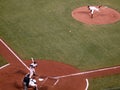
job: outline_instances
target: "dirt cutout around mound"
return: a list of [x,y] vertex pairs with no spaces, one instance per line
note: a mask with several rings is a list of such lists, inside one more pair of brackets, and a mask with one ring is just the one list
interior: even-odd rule
[[[95,25],[104,24],[110,24],[116,22],[120,20],[120,13],[113,9],[106,6],[104,6],[100,7],[99,12],[95,11],[94,14],[93,18],[90,17],[90,13],[89,12],[91,11],[89,11],[87,6],[85,6],[77,8],[72,11],[72,17],[78,21],[79,21],[86,24],[97,24]],[[97,7],[96,5],[95,7]]]
[[[8,64],[7,63],[4,67],[0,67],[0,82],[1,80],[0,86],[0,90],[23,90],[23,88],[22,81],[24,77],[29,71],[26,67],[26,66],[30,67],[28,66],[33,62],[30,60],[23,60],[26,62],[23,62],[21,58],[18,57],[16,53],[14,53],[12,49],[8,47],[8,46],[4,41],[0,39],[0,55],[1,55],[7,60]],[[81,72],[77,69],[69,65],[58,62],[57,62],[50,60],[36,60],[38,65],[36,69],[37,77],[41,76],[45,76],[45,77],[49,76],[49,77],[69,75],[69,74]],[[39,90],[85,90],[87,85],[86,79],[79,75],[78,76],[62,78],[59,78],[59,82],[55,85],[53,85],[54,82],[50,80],[47,80],[41,88],[41,82],[38,80],[37,81]],[[33,90],[31,88],[27,90]],[[25,65],[22,64],[24,63]],[[36,78],[38,79],[40,78]]]
[[[80,72],[80,70],[73,67],[69,65],[62,63],[51,60],[36,60],[38,64],[37,68],[36,69],[37,77],[40,76],[51,76],[55,78],[59,79],[59,81],[55,86],[52,84],[50,83],[54,83],[54,82],[50,80],[47,82],[41,87],[41,83],[40,81],[36,81],[38,82],[38,86],[39,90],[88,90],[88,86],[89,86],[88,80],[89,78],[93,78],[110,75],[116,74],[120,73],[120,66],[116,66],[112,67],[97,69],[98,70],[93,70],[82,72]],[[7,61],[9,63],[2,67],[0,67],[0,82],[1,80],[0,86],[0,90],[23,90],[22,81],[24,76],[29,72],[27,67],[31,64],[32,61],[30,60],[24,60],[24,63],[22,60],[12,49],[8,47],[8,46],[4,41],[0,39],[0,55],[2,55]],[[32,89],[27,89],[30,90],[34,90]]]

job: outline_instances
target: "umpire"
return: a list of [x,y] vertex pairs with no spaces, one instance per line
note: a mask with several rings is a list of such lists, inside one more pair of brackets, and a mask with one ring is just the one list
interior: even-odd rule
[[29,76],[31,75],[29,74],[25,75],[25,76],[23,80],[23,82],[24,90],[28,90],[30,80]]

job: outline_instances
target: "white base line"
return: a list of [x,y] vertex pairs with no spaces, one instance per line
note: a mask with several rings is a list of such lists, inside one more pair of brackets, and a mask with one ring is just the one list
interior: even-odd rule
[[81,75],[86,74],[98,72],[107,70],[111,70],[115,69],[120,68],[120,66],[116,66],[116,67],[105,68],[96,70],[94,70],[83,72],[71,74],[60,76],[53,77],[57,79],[59,78],[63,78],[68,77]]
[[86,78],[86,82],[87,84],[85,90],[88,90],[89,84],[88,78],[87,80]]
[[0,38],[0,42],[2,42],[7,49],[20,61],[25,67],[29,70],[28,66],[24,63],[23,62],[12,50],[12,49],[9,48],[5,42],[1,39]]
[[[105,68],[96,70],[83,72],[79,73],[77,73],[66,75],[54,77],[55,78],[59,78],[57,79],[61,78],[73,76],[86,74],[91,73],[102,71],[113,69],[115,69],[120,68],[120,66],[116,66],[116,67]],[[8,49],[21,63],[29,70],[28,66],[25,64],[23,62],[10,48],[0,39],[0,40]],[[87,90],[89,85],[88,79],[86,79],[87,85],[85,90]],[[9,65],[10,64],[7,64],[2,67],[0,67],[0,69],[1,69]]]
[[0,69],[2,69],[10,65],[10,63],[9,63],[5,65],[0,67]]
[[59,79],[56,79],[58,80],[54,83],[53,87],[54,86],[59,82]]

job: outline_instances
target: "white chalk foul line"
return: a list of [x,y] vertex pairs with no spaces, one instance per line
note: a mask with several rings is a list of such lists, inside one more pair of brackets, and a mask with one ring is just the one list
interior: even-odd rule
[[76,76],[80,75],[93,73],[98,72],[109,70],[113,70],[119,68],[120,68],[120,66],[115,66],[117,67],[112,67],[106,68],[95,70],[88,71],[76,73],[65,75],[53,77],[57,79],[58,78],[63,78],[67,77]]
[[[104,68],[102,69],[94,70],[83,72],[71,74],[61,76],[57,76],[53,78],[59,79],[62,78],[75,76],[87,74],[98,72],[109,70],[112,70],[120,68],[120,66],[116,66],[114,67]],[[85,90],[88,90],[89,84],[88,79],[86,79],[86,83],[87,83]]]
[[29,70],[28,66],[15,54],[12,50],[13,49],[9,48],[7,44],[1,39],[0,38],[0,42],[3,44],[4,44],[5,47],[17,58],[25,67]]
[[87,82],[85,90],[88,90],[89,84],[89,82],[87,78],[86,80],[86,84]]
[[9,63],[5,65],[0,67],[0,69],[2,69],[10,65],[10,63]]
[[[5,42],[1,39],[0,38],[0,42],[2,42],[7,49],[20,61],[25,67],[29,70],[28,66],[25,64],[23,62],[12,50],[12,49],[9,48]],[[86,79],[87,86],[86,86],[85,90],[88,90],[89,82],[88,84],[88,79]],[[9,65],[11,64],[7,64],[1,67],[0,68],[1,69],[8,66]],[[56,85],[58,83],[59,79],[58,79],[56,83],[53,85]]]

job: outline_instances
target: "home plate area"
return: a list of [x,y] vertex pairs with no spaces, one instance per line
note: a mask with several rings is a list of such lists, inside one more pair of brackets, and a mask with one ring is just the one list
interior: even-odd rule
[[[80,72],[80,70],[70,65],[69,65],[59,62],[52,60],[39,60],[35,59],[38,65],[37,66],[35,69],[36,69],[36,73],[35,78],[37,82],[38,90],[88,90],[89,84],[87,77],[88,78],[93,78],[98,77],[111,75],[120,73],[120,65],[116,66],[104,68],[93,70],[82,72]],[[14,51],[10,48],[8,46],[1,38],[0,40],[0,55],[2,56],[7,60],[8,64],[4,65],[5,66],[0,67],[0,82],[1,80],[0,86],[0,90],[23,90],[23,79],[25,76],[25,75],[29,73],[29,69],[28,67],[31,63],[33,61],[29,60],[23,60],[17,56],[17,54],[13,52]],[[29,88],[28,90],[33,90],[33,88]]]
[[[86,89],[87,85],[86,78],[83,78],[85,77],[81,75],[69,76],[68,77],[65,75],[70,75],[74,73],[78,73],[80,72],[79,69],[77,69],[69,65],[62,63],[49,60],[36,60],[38,64],[37,68],[36,66],[36,71],[37,75],[41,75],[39,76],[37,76],[37,80],[38,88],[40,90],[68,90],[66,89],[71,90],[88,90]],[[30,60],[26,60],[25,62],[28,66],[29,65],[31,61]]]
[[[80,75],[73,75],[71,74],[80,73],[80,70],[75,68],[72,66],[59,62],[58,62],[51,60],[39,60],[35,59],[35,60],[37,63],[38,64],[36,68],[35,67],[36,74],[35,78],[37,82],[36,81],[39,90],[87,90],[88,84],[87,86],[86,78]],[[29,68],[28,68],[32,61],[30,60],[23,60],[19,57],[17,55],[1,38],[0,41],[0,55],[9,63],[0,68],[0,77],[3,77],[0,80],[3,83],[0,83],[0,90],[23,90],[24,86],[23,85],[23,80],[25,76],[25,75],[29,73]],[[28,90],[33,90],[33,88],[28,88]]]

